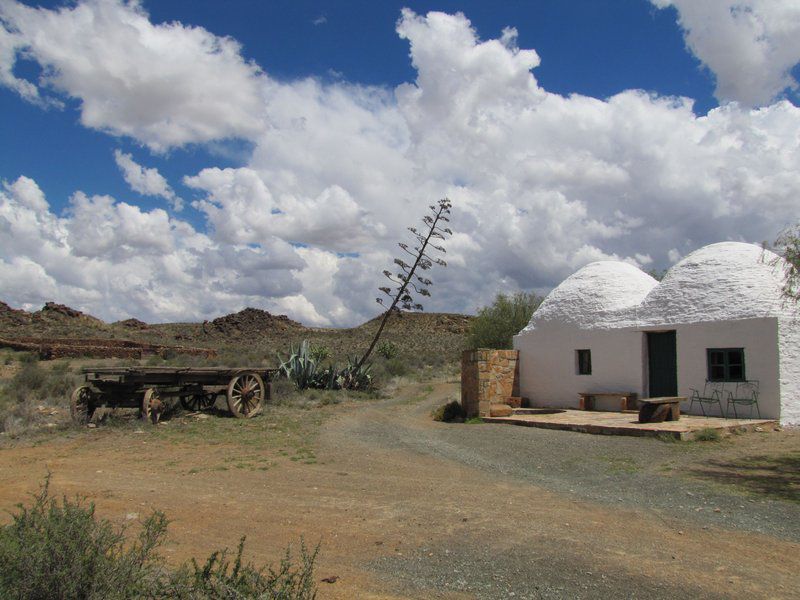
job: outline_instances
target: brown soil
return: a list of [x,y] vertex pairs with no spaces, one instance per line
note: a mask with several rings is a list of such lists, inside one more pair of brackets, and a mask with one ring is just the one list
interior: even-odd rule
[[[595,503],[568,493],[559,493],[495,471],[442,457],[433,447],[427,453],[403,444],[384,446],[359,433],[374,426],[403,427],[433,436],[454,427],[473,428],[477,437],[504,425],[448,425],[432,422],[426,413],[458,391],[455,383],[440,383],[431,388],[408,386],[396,400],[322,407],[307,416],[320,421],[313,460],[290,460],[280,448],[280,429],[265,446],[237,444],[236,438],[169,436],[177,421],[158,426],[157,431],[106,427],[0,448],[0,509],[8,510],[36,489],[50,470],[54,492],[79,493],[96,502],[100,514],[121,523],[143,517],[152,507],[164,510],[172,521],[166,555],[176,564],[192,556],[203,558],[221,545],[235,546],[242,533],[248,535],[247,550],[254,561],[277,561],[284,546],[304,536],[309,544],[322,543],[317,578],[339,576],[335,584],[320,583],[320,598],[435,598],[498,597],[496,590],[483,594],[452,587],[453,570],[469,569],[458,576],[474,583],[505,573],[509,589],[519,589],[527,571],[539,573],[540,584],[515,597],[715,597],[792,598],[800,583],[799,544],[766,534],[697,525],[635,507]],[[215,427],[214,419],[205,419],[202,426]]]

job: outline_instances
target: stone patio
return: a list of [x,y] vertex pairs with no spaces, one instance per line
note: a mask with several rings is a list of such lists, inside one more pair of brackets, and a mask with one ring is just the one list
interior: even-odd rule
[[750,431],[760,428],[768,432],[779,426],[776,420],[752,419],[731,419],[681,414],[679,421],[656,423],[639,423],[637,411],[614,412],[540,408],[542,409],[515,409],[513,415],[506,417],[483,417],[485,423],[505,423],[533,427],[567,430],[595,434],[641,436],[669,436],[682,440],[691,440],[698,431],[705,429],[713,429],[725,434],[735,431]]

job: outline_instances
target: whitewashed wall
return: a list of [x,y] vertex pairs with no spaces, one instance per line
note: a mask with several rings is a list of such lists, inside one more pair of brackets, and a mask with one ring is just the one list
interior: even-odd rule
[[[526,331],[514,337],[514,347],[520,351],[520,391],[522,396],[528,398],[533,406],[548,406],[566,408],[578,408],[580,392],[634,392],[642,396],[644,381],[644,351],[641,332],[630,330],[579,330],[573,326],[565,325],[559,328],[545,328]],[[578,349],[591,349],[592,375],[578,375],[574,352]],[[610,401],[606,404],[598,402],[596,409],[619,410],[619,404]]]
[[[568,325],[523,331],[514,338],[514,347],[520,351],[520,394],[530,399],[532,405],[575,408],[579,405],[578,394],[582,392],[636,392],[641,397],[647,397],[647,360],[645,331],[639,328],[587,330]],[[679,396],[689,396],[691,386],[702,390],[707,374],[706,348],[745,347],[745,365],[747,379],[759,379],[761,392],[759,404],[763,418],[779,418],[781,413],[780,400],[781,388],[778,365],[778,333],[777,318],[770,317],[719,323],[703,323],[646,328],[653,331],[676,330]],[[585,348],[592,350],[592,375],[578,375],[575,360],[575,350]],[[796,371],[800,369],[800,361],[794,360],[790,385],[798,386]],[[609,401],[597,405],[598,409],[619,410],[618,402]],[[793,344],[797,353],[797,340],[787,340],[787,344]],[[693,412],[700,413],[696,403]],[[681,408],[688,411],[688,402]]]
[[793,313],[779,321],[779,346],[781,359],[780,366],[781,410],[780,420],[782,424],[791,425],[800,425],[800,316]]
[[[745,375],[747,380],[759,380],[759,407],[762,418],[778,419],[780,415],[780,390],[778,352],[778,321],[775,317],[727,322],[699,323],[676,326],[678,369],[678,395],[690,397],[690,388],[702,390],[707,374],[706,348],[744,348],[745,360]],[[749,407],[738,406],[740,416],[749,416]],[[725,390],[735,391],[735,383],[725,383]],[[688,412],[689,401],[681,406],[682,412]],[[727,409],[726,394],[723,394],[723,409]],[[693,414],[701,414],[696,403]],[[752,416],[757,417],[754,409]]]

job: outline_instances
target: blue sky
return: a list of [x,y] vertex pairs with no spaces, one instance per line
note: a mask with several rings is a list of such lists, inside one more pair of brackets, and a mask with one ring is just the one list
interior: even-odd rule
[[[82,0],[70,3],[0,1],[0,173],[4,230],[0,299],[29,309],[50,299],[74,304],[104,318],[201,319],[251,304],[287,314],[313,325],[350,325],[375,315],[374,288],[404,229],[432,199],[448,194],[454,200],[456,229],[451,261],[429,310],[473,311],[497,292],[529,289],[544,292],[584,263],[598,259],[627,260],[645,269],[666,267],[700,245],[725,239],[761,242],[795,219],[800,188],[797,173],[800,123],[796,82],[800,52],[800,9],[754,2],[659,0],[501,2],[255,2]],[[486,281],[473,278],[476,264]]]
[[[545,88],[563,95],[576,93],[603,98],[634,87],[665,95],[687,96],[695,100],[695,112],[702,114],[719,103],[713,96],[713,75],[687,50],[673,9],[660,10],[643,0],[506,2],[320,2],[288,1],[262,2],[176,1],[143,2],[153,22],[182,21],[240,41],[243,56],[258,63],[270,76],[285,80],[310,77],[392,87],[414,79],[415,73],[408,56],[408,45],[396,35],[395,25],[404,6],[422,15],[432,10],[466,14],[481,37],[496,37],[505,26],[518,28],[520,48],[535,48],[543,59],[535,74]],[[113,160],[109,147],[137,153],[136,141],[109,137],[79,126],[74,101],[64,110],[45,111],[23,102],[10,90],[1,90],[0,99],[0,177],[11,180],[24,173],[37,180],[57,207],[77,189],[124,199],[131,194]],[[149,162],[179,186],[182,175],[209,165],[237,166],[245,160],[236,154],[241,145],[231,141],[223,148],[190,147],[172,150],[167,157],[153,156]],[[56,8],[64,5],[63,1],[30,3],[36,6]],[[39,67],[30,63],[18,67],[35,74]],[[135,201],[153,207],[156,202],[142,196]],[[18,144],[25,131],[26,144]]]

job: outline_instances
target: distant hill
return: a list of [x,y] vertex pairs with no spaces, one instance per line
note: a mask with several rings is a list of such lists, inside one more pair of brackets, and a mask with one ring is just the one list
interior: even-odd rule
[[[284,315],[274,315],[262,309],[249,308],[202,323],[170,323],[148,324],[135,318],[109,323],[64,305],[47,302],[41,310],[33,312],[15,309],[0,301],[0,337],[7,340],[41,338],[73,338],[85,345],[86,339],[125,340],[162,346],[187,346],[216,349],[221,355],[243,353],[255,360],[260,356],[263,361],[274,362],[276,352],[287,353],[290,345],[308,339],[311,343],[329,348],[333,360],[342,361],[365,350],[379,325],[380,316],[353,328],[308,328]],[[438,313],[398,313],[391,316],[381,341],[393,342],[404,356],[418,362],[435,364],[456,359],[461,351],[472,317],[458,314]]]

